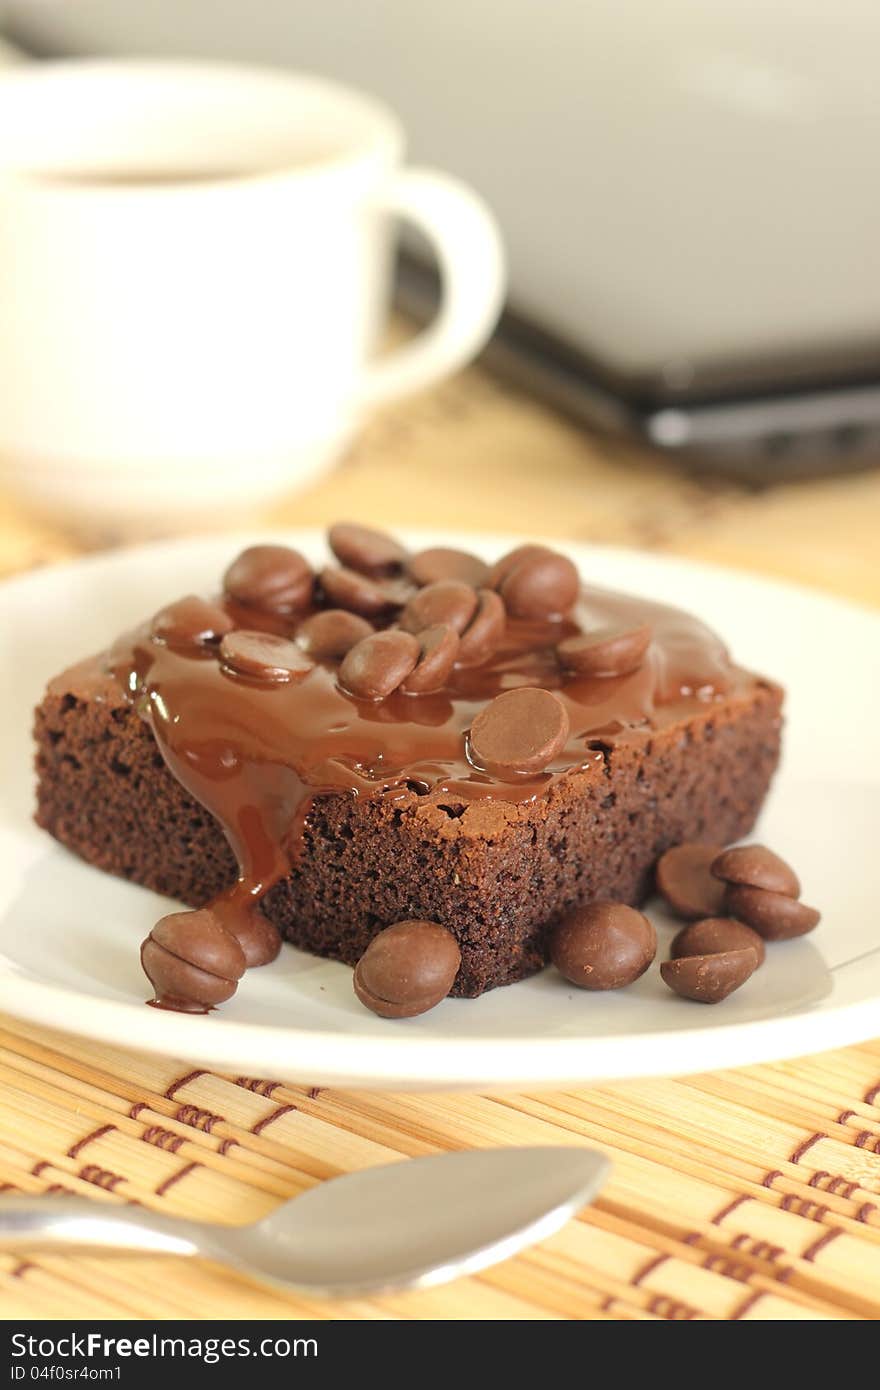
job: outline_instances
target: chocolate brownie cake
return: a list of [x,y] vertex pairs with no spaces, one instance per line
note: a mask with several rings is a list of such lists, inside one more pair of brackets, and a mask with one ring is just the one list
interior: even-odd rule
[[280,546],[255,546],[232,563],[217,600],[182,599],[108,649],[54,678],[36,714],[39,825],[93,865],[212,913],[241,943],[244,963],[261,964],[277,952],[277,934],[305,950],[355,964],[380,929],[406,918],[440,922],[457,940],[461,961],[452,993],[467,996],[520,979],[545,964],[551,927],[571,908],[605,898],[636,905],[647,895],[658,856],[683,840],[726,845],[750,830],[780,755],[781,688],[732,664],[720,640],[685,612],[583,585],[569,559],[539,546],[522,546],[491,568],[472,555],[442,549],[410,555],[391,538],[352,525],[330,531],[338,564],[315,574],[299,553]]

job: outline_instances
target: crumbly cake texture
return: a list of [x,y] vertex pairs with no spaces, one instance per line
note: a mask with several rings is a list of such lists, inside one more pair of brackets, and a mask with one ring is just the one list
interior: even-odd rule
[[[603,898],[638,905],[651,888],[654,862],[669,846],[694,840],[725,844],[744,836],[754,823],[779,758],[782,694],[780,687],[756,677],[722,698],[691,709],[668,709],[654,730],[630,730],[625,740],[592,740],[593,762],[553,781],[544,795],[526,802],[484,799],[460,805],[409,792],[393,800],[321,794],[310,812],[297,865],[269,893],[261,906],[286,940],[308,951],[355,964],[378,930],[403,918],[422,918],[443,923],[457,937],[463,962],[452,993],[469,997],[525,977],[545,964],[550,927],[572,907]],[[37,713],[37,823],[95,867],[198,907],[235,881],[236,862],[218,823],[171,775],[151,733],[113,677],[100,675],[94,659],[55,677]]]

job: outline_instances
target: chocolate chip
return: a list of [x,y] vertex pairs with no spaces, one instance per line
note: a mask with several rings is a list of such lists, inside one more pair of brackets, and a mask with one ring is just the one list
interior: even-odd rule
[[570,559],[554,551],[541,547],[522,547],[500,560],[491,573],[490,586],[496,588],[503,598],[508,612],[514,617],[539,620],[562,616],[570,610],[578,596],[580,584],[578,571]]
[[673,958],[710,955],[736,950],[752,948],[757,953],[759,965],[764,962],[766,954],[765,944],[760,935],[750,927],[733,918],[711,917],[692,923],[681,930],[674,939],[671,946],[671,954]]
[[469,737],[469,755],[476,766],[503,780],[543,770],[564,747],[569,733],[569,718],[565,705],[555,693],[538,688],[522,687],[501,693],[479,712],[473,722]]
[[223,609],[195,595],[189,595],[160,610],[152,620],[151,633],[153,639],[173,648],[187,649],[207,647],[216,642],[234,627],[233,621]]
[[701,1003],[712,1004],[720,1002],[741,986],[751,975],[758,966],[758,955],[752,947],[707,955],[682,957],[661,963],[660,970],[664,982],[677,994]]
[[484,588],[477,591],[478,605],[475,613],[462,634],[456,664],[465,667],[480,665],[492,656],[504,635],[506,624],[506,612],[503,601],[493,590]]
[[262,682],[278,684],[303,679],[313,668],[313,663],[295,642],[271,633],[239,629],[225,635],[220,644],[220,656],[224,665],[237,673]]
[[650,625],[608,627],[572,636],[558,643],[556,649],[559,660],[567,668],[580,674],[595,677],[619,677],[632,673],[641,666],[652,638]]
[[786,895],[746,885],[729,884],[723,901],[725,910],[754,929],[766,940],[786,940],[809,933],[819,922],[820,914],[817,910]]
[[271,963],[279,955],[282,943],[279,931],[264,915],[256,904],[244,912],[238,911],[228,920],[224,920],[224,926],[235,938],[243,952],[247,967],[252,968]]
[[414,583],[421,587],[443,580],[459,580],[476,589],[487,583],[489,568],[484,561],[468,552],[452,548],[435,547],[421,551],[410,557],[407,563],[407,573]]
[[246,968],[245,955],[237,940],[224,928],[208,908],[195,911],[173,913],[158,921],[141,947],[142,965],[155,990],[156,1002],[164,1006],[202,1012],[230,998]]
[[413,670],[402,683],[401,688],[408,693],[417,694],[433,692],[443,688],[454,667],[459,647],[458,634],[448,625],[440,624],[420,632],[417,638],[420,648],[419,660]]
[[209,908],[172,913],[161,918],[151,930],[150,939],[186,962],[196,965],[212,974],[233,980],[239,979],[245,970],[245,959],[237,940],[223,926]]
[[334,605],[367,617],[386,616],[405,602],[409,592],[392,581],[375,580],[348,568],[338,568],[329,566],[320,571],[319,579],[325,597]]
[[357,697],[373,700],[384,699],[400,686],[415,668],[421,653],[420,645],[415,636],[397,629],[387,629],[370,635],[353,646],[343,660],[339,670],[339,681],[343,688]]
[[362,1004],[383,1018],[412,1017],[426,1012],[447,996],[453,984],[460,965],[460,951],[454,936],[439,924],[430,921],[406,920],[387,927],[374,938],[355,968],[353,980],[355,992]]
[[356,643],[372,633],[374,629],[366,619],[343,609],[329,609],[316,613],[304,621],[298,629],[296,640],[302,649],[314,659],[340,660]]
[[238,982],[223,979],[182,960],[147,938],[142,945],[140,955],[142,967],[153,987],[156,1005],[177,1011],[204,1013],[233,996]]
[[719,855],[712,865],[712,873],[719,880],[766,890],[792,898],[798,898],[802,887],[797,876],[787,863],[769,849],[758,844],[749,844],[728,849]]
[[400,625],[406,632],[417,633],[436,624],[445,624],[453,628],[459,636],[466,629],[477,609],[478,601],[476,591],[470,586],[458,580],[441,580],[423,588],[408,601],[400,617]]
[[486,582],[487,586],[497,590],[501,583],[514,568],[525,559],[535,555],[551,553],[548,548],[534,544],[524,544],[507,553],[494,563],[489,572],[488,578]]
[[648,969],[656,954],[657,938],[653,925],[643,914],[626,905],[612,902],[597,902],[572,912],[561,921],[552,934],[550,952],[552,963],[572,983],[587,990],[607,990],[620,988],[636,980]]
[[398,572],[407,556],[406,550],[391,536],[384,532],[353,523],[337,523],[330,528],[328,537],[331,550],[343,566],[370,575],[392,574]]
[[724,895],[723,885],[711,875],[710,867],[721,852],[718,846],[688,843],[672,847],[662,855],[656,866],[656,886],[672,910],[679,916],[686,919],[696,919],[716,916],[721,911]]
[[239,602],[276,614],[294,613],[308,606],[313,592],[314,576],[310,566],[303,556],[295,550],[285,546],[268,544],[251,547],[242,552],[226,571],[223,582],[226,593]]

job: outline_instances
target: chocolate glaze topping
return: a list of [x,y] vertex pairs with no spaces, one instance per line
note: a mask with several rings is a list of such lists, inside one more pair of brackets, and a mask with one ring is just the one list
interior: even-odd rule
[[[697,620],[677,610],[589,587],[565,617],[542,620],[509,618],[496,647],[479,666],[455,666],[442,689],[421,695],[398,689],[381,701],[358,698],[340,687],[337,662],[302,656],[311,667],[290,680],[265,679],[223,661],[219,644],[201,641],[186,648],[158,639],[148,623],[125,637],[91,667],[95,677],[114,675],[149,725],[172,774],[220,823],[239,863],[238,883],[209,907],[245,948],[249,964],[261,963],[277,953],[277,942],[254,933],[256,904],[298,861],[305,821],[315,796],[328,792],[411,801],[414,794],[438,801],[468,802],[488,798],[519,802],[542,796],[557,779],[602,759],[603,751],[746,684],[750,677],[731,664],[722,643]],[[522,685],[556,691],[566,709],[570,730],[565,742],[543,771],[493,777],[471,761],[467,734],[476,715],[493,697]],[[621,677],[587,677],[565,669],[555,651],[560,640],[599,628],[630,628],[649,623],[652,641],[639,668]],[[298,627],[323,606],[319,589],[315,600],[296,614],[281,616],[225,596],[215,600],[236,627],[295,639]]]

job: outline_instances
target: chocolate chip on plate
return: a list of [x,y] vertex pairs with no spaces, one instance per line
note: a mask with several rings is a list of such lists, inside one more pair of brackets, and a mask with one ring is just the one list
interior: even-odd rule
[[279,684],[302,680],[313,668],[313,663],[295,642],[275,634],[244,629],[239,629],[224,635],[220,645],[220,655],[222,663],[237,674],[270,684]]
[[651,627],[647,624],[603,628],[565,638],[556,646],[557,655],[565,667],[579,674],[595,677],[619,677],[632,673],[641,666],[652,638]]
[[677,994],[701,1003],[712,1004],[720,1002],[745,983],[759,964],[757,953],[752,946],[708,955],[681,957],[661,963],[660,970],[664,982]]
[[750,926],[766,940],[775,941],[791,939],[809,933],[820,921],[819,911],[787,895],[758,888],[749,885],[729,884],[724,899],[724,910]]
[[252,968],[271,963],[279,955],[282,943],[279,931],[265,916],[256,903],[244,911],[237,911],[228,917],[223,916],[223,925],[236,939],[244,954],[247,967]]
[[370,622],[358,615],[344,609],[327,609],[314,614],[301,624],[295,637],[301,648],[313,659],[340,660],[357,642],[370,635],[374,630]]
[[231,998],[246,967],[246,960],[241,945],[220,923],[209,908],[173,913],[156,923],[141,949],[142,965],[154,988],[157,1003],[163,1007],[202,1012]]
[[461,636],[457,659],[457,665],[468,667],[479,665],[492,656],[504,635],[506,624],[506,612],[502,598],[491,589],[483,588],[477,590],[478,605],[476,611]]
[[392,574],[399,571],[407,556],[407,550],[390,535],[384,532],[353,523],[337,523],[330,528],[328,536],[330,547],[342,566],[370,575]]
[[469,585],[457,580],[439,580],[421,589],[406,603],[400,617],[400,627],[409,633],[418,633],[428,627],[443,624],[450,626],[460,635],[466,628],[477,610],[478,602],[476,591]]
[[545,547],[522,547],[503,558],[493,569],[489,585],[497,589],[504,601],[507,611],[514,617],[539,620],[563,616],[572,608],[578,596],[580,585],[579,574],[573,562],[567,557]]
[[339,669],[339,680],[342,687],[355,696],[371,700],[383,700],[400,686],[415,668],[421,654],[421,648],[416,636],[398,629],[386,629],[367,636],[350,649],[344,658]]
[[367,617],[386,616],[405,601],[405,591],[396,582],[373,579],[350,568],[327,566],[320,572],[319,579],[325,597],[334,605]]
[[474,719],[469,736],[469,757],[477,767],[503,780],[542,771],[564,747],[569,735],[569,718],[565,705],[555,693],[540,688],[518,687],[496,696]]
[[587,990],[612,990],[631,984],[647,970],[656,955],[657,939],[654,925],[641,913],[625,904],[602,901],[574,910],[559,923],[551,937],[550,953],[553,964],[572,983]]
[[356,966],[353,979],[355,994],[366,1007],[383,1018],[400,1018],[417,1016],[434,1007],[448,995],[460,966],[460,951],[454,936],[444,927],[432,921],[405,920],[385,928],[373,939]]
[[247,548],[233,562],[226,571],[223,581],[225,592],[236,601],[275,614],[283,615],[296,612],[308,606],[313,592],[314,574],[307,561],[298,551],[285,546],[265,544]]
[[671,958],[711,955],[741,949],[754,949],[758,956],[758,963],[763,964],[766,954],[766,948],[762,937],[750,927],[734,918],[710,917],[692,923],[682,929],[673,940],[671,947]]
[[686,843],[671,848],[662,855],[656,866],[656,887],[672,910],[679,916],[686,919],[713,917],[720,913],[724,897],[724,887],[711,874],[710,867],[721,852],[720,846]]
[[801,890],[799,879],[789,865],[771,850],[759,844],[750,844],[730,848],[721,853],[712,864],[712,873],[718,879],[728,883],[744,885],[779,893],[791,898],[798,898]]
[[219,641],[222,636],[233,628],[234,622],[221,607],[194,595],[189,595],[161,609],[153,618],[150,631],[153,639],[173,648],[204,648]]
[[459,637],[452,627],[444,624],[439,624],[419,632],[417,639],[420,646],[420,654],[417,664],[402,683],[401,687],[405,692],[413,694],[429,693],[442,689],[454,667],[459,647]]
[[490,568],[482,559],[465,551],[444,547],[434,547],[420,551],[409,558],[406,566],[407,574],[420,588],[444,579],[460,580],[476,589],[486,584]]

